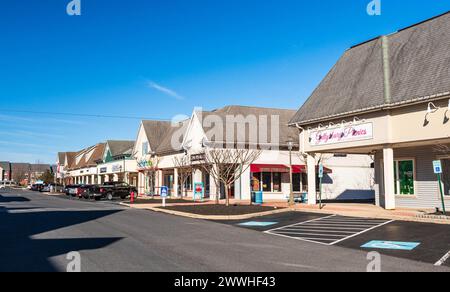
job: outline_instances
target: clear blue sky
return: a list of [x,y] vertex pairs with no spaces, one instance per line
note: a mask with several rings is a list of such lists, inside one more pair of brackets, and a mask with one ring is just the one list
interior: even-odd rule
[[391,32],[450,10],[450,1],[401,0],[382,0],[382,16],[372,17],[365,12],[369,0],[316,1],[284,0],[82,0],[82,16],[68,16],[65,9],[70,0],[13,0],[0,3],[0,160],[55,162],[56,151],[73,151],[107,139],[135,139],[139,120],[79,117],[44,114],[31,114],[6,111],[11,110],[117,115],[167,119],[180,114],[190,114],[194,106],[212,109],[229,104],[290,108],[298,109],[340,56],[348,47],[371,38]]

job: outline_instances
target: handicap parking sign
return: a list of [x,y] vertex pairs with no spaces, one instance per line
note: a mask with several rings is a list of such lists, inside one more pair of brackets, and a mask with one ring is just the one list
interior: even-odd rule
[[440,160],[435,160],[437,161],[433,161],[433,165],[434,173],[437,174],[442,174],[442,164]]
[[168,187],[164,186],[162,187],[161,188],[161,197],[166,198],[164,197],[168,197]]

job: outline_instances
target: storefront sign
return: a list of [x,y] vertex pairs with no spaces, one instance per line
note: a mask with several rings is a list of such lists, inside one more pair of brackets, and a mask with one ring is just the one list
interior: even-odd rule
[[100,169],[100,173],[103,173],[101,174],[106,173],[107,173],[107,168],[105,167],[101,168]]
[[329,145],[332,144],[350,142],[373,139],[373,123],[364,123],[366,124],[352,125],[338,128],[312,131],[310,135],[310,144],[313,146]]
[[148,169],[153,168],[153,162],[150,160],[141,160],[137,162],[138,166],[138,168],[143,169]]
[[112,168],[112,172],[121,172],[122,170],[122,166],[120,165],[113,165]]
[[199,154],[195,154],[191,155],[191,163],[194,162],[201,162],[205,161],[205,153],[201,153]]

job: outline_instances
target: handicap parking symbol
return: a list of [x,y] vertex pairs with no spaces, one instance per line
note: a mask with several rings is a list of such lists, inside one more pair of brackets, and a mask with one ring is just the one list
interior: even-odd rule
[[413,250],[418,247],[421,243],[411,242],[405,242],[385,241],[371,241],[360,247],[363,247],[361,248],[376,249],[399,250],[405,250],[409,251]]

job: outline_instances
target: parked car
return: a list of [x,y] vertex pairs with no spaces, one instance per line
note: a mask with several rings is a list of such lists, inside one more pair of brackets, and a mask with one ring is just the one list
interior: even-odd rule
[[113,200],[114,198],[118,198],[125,199],[133,194],[136,198],[138,194],[138,190],[134,187],[129,185],[129,184],[122,182],[107,182],[102,185],[98,188],[98,192],[96,189],[94,196],[97,200],[102,198],[106,198],[108,200]]
[[31,187],[31,191],[36,191],[40,192],[44,187],[44,185],[42,184],[33,184]]
[[67,186],[66,187],[65,192],[67,196],[78,197],[80,196],[82,191],[81,189],[82,185],[69,185]]
[[85,199],[89,199],[93,198],[94,199],[96,198],[95,194],[98,193],[99,193],[100,187],[97,185],[84,185],[82,186],[81,187],[81,197]]

